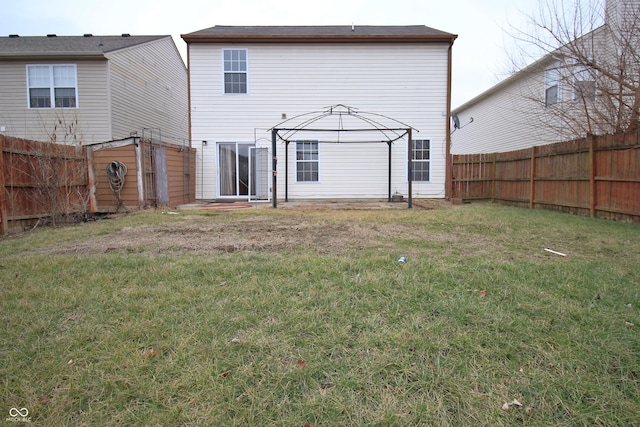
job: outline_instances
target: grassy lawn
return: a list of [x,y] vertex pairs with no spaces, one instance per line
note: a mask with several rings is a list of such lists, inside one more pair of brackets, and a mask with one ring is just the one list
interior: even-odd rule
[[[183,212],[173,215],[149,211],[58,229],[38,229],[23,235],[0,239],[0,374],[0,422],[9,417],[10,408],[27,408],[33,426],[177,426],[181,425],[258,426],[563,425],[640,425],[640,226],[553,213],[480,204],[424,210],[325,210],[249,209],[233,212]],[[566,258],[545,251],[544,247],[565,253]]]

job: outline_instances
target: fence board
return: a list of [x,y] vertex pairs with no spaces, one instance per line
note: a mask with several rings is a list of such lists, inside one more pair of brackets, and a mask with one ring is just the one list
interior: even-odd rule
[[464,155],[454,155],[452,163],[453,197],[465,200],[478,199],[488,199],[507,204],[524,207],[550,209],[603,218],[640,221],[640,150],[639,131],[616,135],[592,136],[581,139],[503,153]]
[[87,184],[85,150],[80,147],[50,143],[31,141],[2,135],[0,146],[0,155],[2,159],[0,163],[0,190],[4,199],[0,207],[2,219],[0,233],[5,234],[12,228],[20,228],[46,217],[54,223],[87,210],[84,196],[88,190]]

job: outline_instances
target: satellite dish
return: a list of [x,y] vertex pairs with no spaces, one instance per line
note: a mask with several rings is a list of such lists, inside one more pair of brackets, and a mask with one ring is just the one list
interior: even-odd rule
[[460,123],[459,118],[458,116],[454,114],[452,117],[454,124],[454,129],[459,129],[460,127]]

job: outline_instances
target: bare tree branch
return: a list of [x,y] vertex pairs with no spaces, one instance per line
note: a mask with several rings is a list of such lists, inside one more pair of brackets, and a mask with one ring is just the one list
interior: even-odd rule
[[[614,133],[637,128],[640,113],[640,0],[541,0],[536,14],[527,16],[529,24],[526,28],[511,28],[511,36],[518,42],[519,50],[511,55],[514,64],[534,53],[539,59],[528,65],[521,64],[521,69],[528,69],[532,76],[537,73],[538,78],[531,78],[529,91],[523,90],[521,96],[530,102],[538,104],[539,108],[532,112],[549,127],[555,127],[564,134],[571,133],[576,137],[582,136],[586,133]],[[540,86],[547,88],[551,86],[548,76],[553,76],[558,82],[552,102],[545,101],[546,93],[541,95]]]

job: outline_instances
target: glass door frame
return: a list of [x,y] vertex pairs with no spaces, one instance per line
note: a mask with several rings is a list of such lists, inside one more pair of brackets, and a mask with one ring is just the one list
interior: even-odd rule
[[[250,196],[249,192],[255,187],[250,184],[249,180],[254,178],[250,168],[253,163],[249,157],[255,151],[250,148],[255,147],[255,143],[251,142],[234,142],[228,141],[226,142],[220,142],[216,143],[216,157],[217,161],[216,180],[216,197],[220,199],[241,200],[249,200]],[[233,150],[235,155],[233,177],[235,181],[231,183],[235,189],[235,194],[222,194],[223,161],[221,161],[221,149],[225,146],[233,146]],[[246,177],[247,183],[243,182],[242,176],[243,160],[241,149],[246,149]],[[246,188],[246,194],[241,194],[243,188]]]

